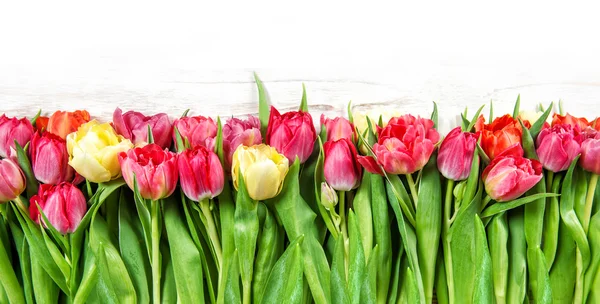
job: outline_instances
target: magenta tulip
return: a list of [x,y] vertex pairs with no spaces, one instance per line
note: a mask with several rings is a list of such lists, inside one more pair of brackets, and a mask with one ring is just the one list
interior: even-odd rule
[[[190,147],[194,147],[198,145],[204,146],[211,150],[214,150],[215,140],[217,133],[217,126],[211,117],[195,116],[188,116],[175,120],[173,125],[179,132],[182,138],[188,140]],[[173,136],[174,143],[176,141],[176,135],[174,131]]]
[[437,166],[441,174],[448,179],[458,181],[466,179],[470,173],[473,156],[477,141],[477,134],[466,132],[462,132],[460,127],[457,127],[450,132],[443,141],[440,146],[437,158]]
[[348,191],[357,187],[360,183],[362,173],[362,169],[357,159],[357,151],[353,143],[348,138],[342,138],[335,141],[329,141],[324,144],[324,153],[325,157],[324,162],[324,174],[326,182],[334,189],[340,191]]
[[317,135],[314,127],[312,118],[309,113],[300,111],[293,111],[285,113],[282,115],[272,106],[266,136],[266,143],[274,148],[280,153],[286,156],[292,164],[298,156],[300,163],[304,163],[312,153],[315,140]]
[[72,182],[76,174],[74,169],[68,164],[69,158],[66,145],[66,141],[60,137],[49,132],[45,132],[41,135],[36,132],[33,137],[29,148],[32,167],[36,179],[42,183],[55,185],[64,182]]
[[10,159],[0,159],[0,203],[4,203],[15,199],[25,190],[26,184],[25,176],[18,165]]
[[134,178],[137,183],[138,189],[142,197],[146,199],[156,200],[170,196],[174,191],[178,182],[177,157],[175,153],[164,150],[156,144],[151,144],[144,146],[131,149],[126,152],[119,153],[118,157],[122,172],[123,177],[130,188],[134,190]]
[[224,185],[224,171],[217,155],[212,151],[203,146],[199,145],[193,149],[189,149],[178,155],[178,165],[180,177],[180,181],[183,191],[187,197],[194,201],[199,202],[209,198],[213,198],[222,192]]
[[33,135],[34,131],[33,127],[29,120],[25,118],[18,119],[14,117],[12,118],[8,118],[3,114],[0,118],[0,157],[6,158],[9,157],[16,158],[15,150],[15,139],[20,146],[24,147],[30,140]]
[[134,145],[138,146],[147,143],[148,137],[148,126],[150,126],[155,144],[159,145],[163,149],[171,147],[172,126],[168,116],[164,113],[160,113],[152,116],[146,116],[139,112],[133,111],[129,111],[123,114],[121,108],[116,108],[113,114],[113,122],[116,132],[126,138],[131,140]]
[[227,168],[231,168],[231,161],[235,151],[239,145],[250,146],[261,144],[262,138],[260,131],[260,120],[255,116],[248,116],[248,120],[243,120],[236,118],[230,118],[223,127],[223,147]]
[[581,156],[579,161],[582,168],[586,170],[595,174],[600,174],[600,132],[593,132],[596,134],[584,140],[581,146]]
[[69,183],[61,183],[57,185],[42,184],[37,195],[33,196],[30,201],[30,205],[29,209],[31,218],[38,224],[44,221],[39,211],[38,205],[52,226],[58,231],[63,234],[72,233],[76,230],[85,214],[87,210],[86,200],[82,192],[75,186]]
[[497,201],[509,201],[517,198],[536,185],[543,178],[543,172],[541,163],[537,160],[529,159],[523,157],[523,150],[519,144],[515,144],[496,156],[488,166],[484,170],[482,176],[486,191],[491,198]]
[[327,141],[335,141],[342,138],[346,138],[354,141],[356,138],[354,131],[354,126],[346,119],[342,117],[337,117],[333,119],[326,118],[322,113],[320,120],[321,125],[325,127],[327,134]]
[[572,161],[580,154],[582,137],[579,133],[579,126],[574,127],[568,124],[556,124],[550,128],[542,129],[537,138],[536,143],[537,148],[536,150],[538,157],[544,168],[553,172],[558,172],[567,170]]

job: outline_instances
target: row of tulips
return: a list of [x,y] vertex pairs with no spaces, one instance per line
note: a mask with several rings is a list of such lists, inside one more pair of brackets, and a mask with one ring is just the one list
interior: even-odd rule
[[173,121],[165,114],[149,115],[116,109],[111,124],[91,120],[88,111],[57,112],[48,117],[36,115],[33,119],[0,117],[0,246],[0,303],[198,303],[432,303],[436,298],[438,303],[600,303],[600,191],[596,191],[600,164],[600,122],[551,112],[552,106],[537,113],[521,112],[518,99],[513,113],[495,118],[490,110],[488,124],[479,109],[471,120],[461,113],[462,123],[443,138],[436,129],[437,108],[429,119],[395,112],[348,113],[350,117],[320,118],[321,131],[317,134],[304,94],[299,110],[281,114],[269,105],[259,79],[259,117],[231,118],[225,123],[202,116],[183,116]]

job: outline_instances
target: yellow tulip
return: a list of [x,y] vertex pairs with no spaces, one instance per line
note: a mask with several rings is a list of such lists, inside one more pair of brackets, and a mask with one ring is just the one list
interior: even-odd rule
[[232,158],[232,177],[235,188],[238,189],[238,180],[240,173],[243,179],[250,197],[255,200],[265,200],[277,196],[282,189],[284,180],[289,168],[289,164],[288,159],[274,148],[264,144],[249,147],[241,145],[236,149]]
[[67,148],[69,155],[69,164],[82,176],[92,182],[100,183],[109,181],[118,178],[121,174],[121,170],[118,159],[118,154],[134,147],[131,141],[116,133],[112,126],[108,123],[101,124],[94,120],[80,126],[76,132],[70,133],[67,137]]
[[[520,111],[518,117],[523,121],[529,121],[532,125],[542,116],[544,112],[540,111],[539,111],[523,110],[525,111]],[[550,125],[552,122],[552,115],[551,116],[550,114],[546,120]]]

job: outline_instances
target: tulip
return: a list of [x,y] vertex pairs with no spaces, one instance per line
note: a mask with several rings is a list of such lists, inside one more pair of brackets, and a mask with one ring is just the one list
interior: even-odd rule
[[584,130],[586,127],[590,126],[590,123],[584,118],[583,117],[579,118],[571,115],[567,113],[567,114],[563,116],[559,114],[555,113],[553,116],[552,121],[552,126],[553,126],[557,124],[568,124],[574,127],[578,126],[580,130]]
[[72,182],[75,176],[75,170],[68,164],[69,156],[67,152],[66,141],[58,136],[45,131],[42,135],[36,132],[33,137],[29,148],[33,172],[37,180],[42,183],[55,185],[64,182]]
[[582,137],[579,133],[579,126],[574,127],[568,124],[556,124],[550,128],[544,129],[539,133],[536,142],[537,150],[536,150],[538,157],[544,168],[553,172],[566,171],[571,163],[580,152]]
[[7,117],[3,114],[0,118],[0,157],[6,158],[9,157],[16,157],[15,147],[15,140],[23,148],[30,140],[34,131],[33,127],[29,120],[25,118],[17,119],[16,117],[10,118]]
[[116,133],[109,123],[100,124],[94,120],[80,126],[76,132],[72,133],[67,136],[67,149],[70,157],[69,163],[75,170],[78,173],[88,180],[95,183],[106,182],[121,176],[121,170],[118,159],[118,154],[134,147],[131,141]]
[[0,159],[0,203],[3,203],[17,199],[20,194],[25,190],[26,186],[26,182],[24,174],[16,163],[10,159]]
[[156,200],[170,196],[176,188],[178,179],[177,164],[177,157],[175,153],[164,150],[157,144],[148,144],[148,145],[131,149],[126,152],[119,153],[118,158],[121,168],[123,177],[129,187],[134,190],[134,179],[137,183],[137,186],[141,196],[145,199]]
[[346,138],[352,140],[356,139],[354,132],[354,126],[346,119],[342,117],[337,117],[333,119],[326,118],[322,113],[320,121],[322,123],[320,124],[325,126],[327,133],[327,141],[334,141],[338,140],[342,138]]
[[461,132],[461,128],[457,127],[448,134],[440,146],[437,158],[437,165],[441,174],[448,179],[456,181],[464,180],[469,176],[474,152],[477,142],[478,135],[473,133],[465,132]]
[[348,138],[344,138],[334,141],[329,141],[324,144],[324,174],[326,182],[334,189],[340,191],[349,191],[357,187],[360,183],[362,173],[362,169],[357,159],[357,151],[353,143]]
[[[217,132],[217,126],[211,117],[195,116],[186,117],[188,116],[175,120],[173,125],[179,132],[182,138],[187,140],[192,148],[198,145],[204,146],[213,151]],[[173,139],[176,143],[176,134],[173,132]]]
[[325,209],[329,210],[334,209],[338,202],[338,196],[335,190],[331,187],[325,182],[321,182],[321,203]]
[[47,130],[48,129],[49,117],[41,116],[39,116],[35,121],[34,127],[35,131],[43,132]]
[[595,174],[600,174],[600,131],[594,135],[584,140],[581,146],[581,156],[579,161],[582,168],[586,170]]
[[409,174],[417,171],[423,168],[428,161],[434,149],[435,145],[439,140],[439,134],[433,127],[434,124],[432,120],[413,116],[408,114],[397,118],[392,118],[386,127],[382,129],[378,143],[373,145],[373,151],[378,160],[370,156],[359,156],[358,160],[364,166],[366,170],[372,173],[383,174],[379,166],[381,165],[386,172],[392,174]]
[[33,196],[30,200],[30,205],[29,209],[31,218],[39,225],[43,218],[38,210],[41,209],[51,225],[58,231],[63,234],[71,233],[75,232],[87,210],[86,200],[82,192],[75,186],[69,183],[61,183],[57,185],[41,184],[38,194]]
[[267,130],[266,139],[267,144],[273,147],[278,151],[286,156],[290,162],[294,162],[297,156],[302,164],[308,159],[312,152],[316,138],[316,133],[310,113],[299,111],[290,111],[282,115],[272,106]]
[[244,180],[249,196],[255,200],[264,200],[272,198],[278,195],[282,189],[284,180],[289,168],[289,164],[288,159],[274,148],[263,144],[249,147],[245,146],[239,146],[236,150],[232,159],[232,178],[235,189],[238,190],[238,179],[240,175]]
[[71,133],[76,131],[81,125],[86,123],[90,121],[90,114],[85,110],[82,111],[78,110],[73,112],[57,111],[51,115],[47,123],[47,131],[54,134],[59,136],[64,139],[66,139],[67,135]]
[[248,146],[259,145],[262,141],[262,137],[260,131],[260,120],[255,116],[248,116],[248,120],[243,120],[235,118],[230,118],[223,127],[223,150],[226,157],[225,161],[226,161],[227,168],[231,168],[231,163],[233,155],[238,146],[243,145]]
[[543,172],[541,163],[537,160],[529,159],[523,157],[523,150],[520,145],[515,144],[498,155],[492,161],[484,170],[482,176],[486,191],[491,198],[497,201],[509,201],[517,198],[536,185],[543,178]]
[[370,110],[366,112],[354,111],[352,115],[353,117],[353,122],[359,133],[359,134],[363,135],[368,128],[367,117],[370,119],[372,131],[376,131],[381,117],[382,124],[382,128],[387,126],[388,122],[393,118],[402,116],[403,114],[399,111],[394,109],[382,107],[383,108],[375,108]]
[[179,154],[177,162],[179,171],[181,186],[185,195],[193,201],[200,202],[209,198],[213,198],[222,192],[224,185],[224,172],[218,156],[211,150],[201,145],[191,148]]
[[161,113],[150,116],[146,116],[139,112],[133,111],[129,111],[123,114],[121,108],[116,108],[113,114],[113,124],[117,133],[132,141],[134,145],[138,146],[147,144],[148,136],[148,127],[149,125],[152,132],[154,143],[164,149],[168,149],[171,145],[172,131],[172,126],[167,114]]
[[[475,125],[475,130],[482,133],[481,144],[484,151],[490,159],[494,159],[499,154],[508,148],[515,144],[520,144],[521,142],[522,131],[520,122],[507,114],[497,118],[490,124],[485,124],[485,120],[482,115],[478,119]],[[524,122],[525,126],[529,127],[529,122]]]
[[[544,113],[543,111],[533,111],[523,110],[525,111],[520,111],[518,117],[519,118],[525,123],[526,122],[530,124],[531,125],[535,123]],[[549,127],[552,122],[552,117],[548,116],[544,124],[544,127]]]

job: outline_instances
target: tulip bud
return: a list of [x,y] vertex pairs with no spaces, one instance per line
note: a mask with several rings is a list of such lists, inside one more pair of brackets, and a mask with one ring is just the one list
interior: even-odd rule
[[85,110],[82,111],[78,110],[73,112],[57,111],[51,115],[47,123],[47,131],[56,135],[66,140],[67,135],[71,133],[76,131],[81,125],[86,123],[90,121],[90,114]]
[[349,191],[357,187],[360,183],[362,173],[362,169],[357,159],[357,151],[353,143],[348,138],[343,138],[336,141],[329,141],[324,144],[324,174],[326,182],[334,189],[341,191]]
[[469,132],[461,132],[461,128],[457,127],[448,134],[440,146],[437,158],[437,165],[441,174],[448,179],[458,181],[466,179],[469,175],[471,170],[471,165],[475,148],[477,143],[477,135]]
[[226,157],[226,162],[227,168],[231,168],[231,163],[233,155],[239,145],[250,146],[257,145],[262,142],[262,137],[260,131],[260,120],[255,116],[248,116],[248,120],[243,120],[235,118],[230,118],[223,127],[223,150]]
[[544,168],[553,172],[566,171],[571,163],[580,152],[581,149],[580,144],[582,139],[578,132],[579,127],[574,127],[568,124],[556,124],[550,128],[543,129],[539,134],[536,141],[537,150],[536,150],[538,157]]
[[118,158],[121,168],[123,177],[129,187],[134,190],[134,178],[137,183],[138,189],[141,195],[145,199],[156,200],[170,196],[176,188],[178,179],[177,160],[176,154],[162,149],[158,144],[148,144],[148,145],[131,149],[126,152],[119,153]]
[[336,206],[338,202],[338,197],[336,191],[325,182],[321,182],[321,203],[324,207],[325,209],[330,210]]
[[75,169],[75,171],[90,181],[95,183],[106,182],[121,176],[121,169],[118,159],[118,154],[128,150],[133,147],[131,141],[116,133],[109,123],[100,124],[94,120],[80,126],[76,132],[72,133],[67,136],[67,149],[70,156],[69,164]]
[[264,200],[272,198],[276,196],[281,192],[285,178],[289,168],[289,164],[288,159],[274,148],[267,145],[262,144],[249,147],[239,145],[232,158],[232,178],[235,189],[238,190],[238,179],[240,174],[244,180],[249,196],[255,200]]
[[74,185],[67,183],[61,183],[57,185],[42,184],[39,189],[39,193],[31,198],[29,210],[31,218],[38,224],[43,222],[43,218],[39,212],[38,205],[52,226],[58,231],[63,234],[75,232],[87,210],[86,200],[82,192]]
[[121,108],[117,108],[113,114],[113,122],[116,132],[126,138],[131,140],[135,146],[139,146],[147,143],[148,135],[148,127],[149,125],[152,132],[154,143],[164,149],[171,147],[172,130],[172,126],[168,116],[164,113],[160,113],[152,116],[146,116],[140,112],[130,111],[123,114]]
[[355,140],[354,127],[348,120],[342,117],[337,117],[333,119],[326,118],[322,113],[321,118],[321,125],[325,126],[327,133],[327,141],[334,141],[338,140],[342,138],[346,138],[350,140]]
[[536,160],[524,158],[522,149],[519,144],[515,144],[498,155],[484,170],[482,176],[486,191],[491,198],[497,201],[509,201],[517,198],[536,185],[542,178],[542,166],[540,162]]
[[213,198],[222,192],[224,185],[224,172],[218,156],[211,150],[201,145],[199,145],[191,149],[186,150],[179,154],[177,162],[180,176],[180,180],[181,186],[186,196],[192,200],[198,202],[202,201],[208,198]]
[[33,137],[29,148],[33,172],[37,180],[45,184],[51,184],[55,185],[64,182],[72,182],[75,175],[74,169],[68,164],[69,156],[67,152],[66,141],[58,136],[45,131],[42,135],[35,133]]
[[294,162],[297,156],[302,164],[308,159],[312,152],[316,138],[316,133],[310,113],[299,111],[293,111],[285,113],[282,115],[272,106],[267,130],[266,139],[267,144],[273,147],[286,156],[290,162]]
[[24,174],[16,163],[10,159],[0,159],[0,203],[4,203],[15,199],[25,190],[26,186],[26,182]]
[[[483,116],[479,117],[475,125],[475,129],[477,132],[481,132],[481,142],[482,148],[490,159],[494,159],[494,157],[515,144],[521,144],[522,129],[520,123],[510,115],[507,114],[497,118],[490,124],[485,124],[485,120]],[[528,127],[530,123],[524,122],[525,126]]]
[[595,174],[600,174],[600,131],[594,135],[584,140],[581,146],[581,156],[579,161],[582,168],[586,170]]
[[24,147],[30,140],[34,132],[33,127],[28,119],[24,118],[18,119],[16,117],[10,118],[7,117],[3,114],[0,118],[0,157],[4,158],[11,157],[17,157],[14,151],[15,147],[15,139],[21,147]]
[[[188,140],[190,147],[194,147],[200,145],[204,146],[211,150],[214,150],[214,143],[217,132],[217,126],[211,117],[195,116],[187,116],[175,120],[173,126],[177,128],[182,138]],[[173,139],[176,143],[176,134],[173,132]]]

